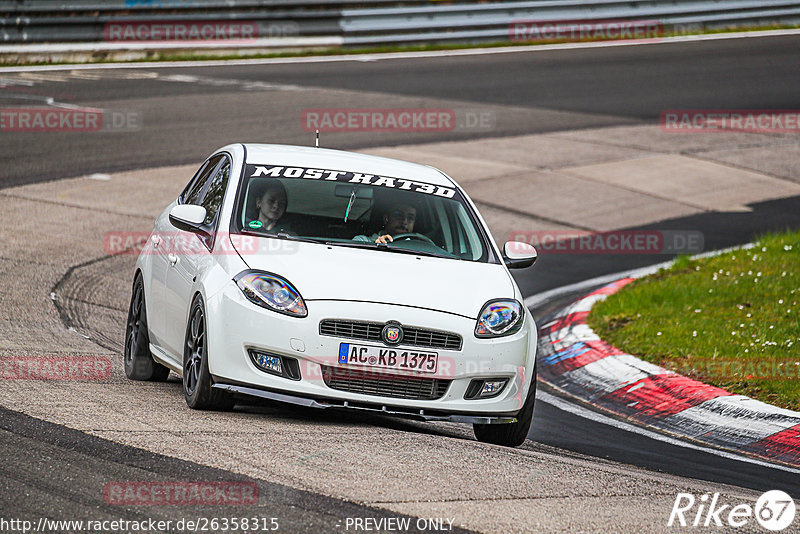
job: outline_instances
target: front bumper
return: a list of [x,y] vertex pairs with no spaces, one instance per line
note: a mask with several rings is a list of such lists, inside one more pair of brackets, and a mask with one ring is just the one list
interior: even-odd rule
[[313,399],[251,387],[217,382],[212,387],[231,393],[267,399],[307,407],[322,409],[336,409],[359,410],[382,415],[394,416],[423,421],[441,421],[462,423],[493,424],[500,424],[513,423],[517,421],[516,417],[508,416],[472,416],[468,415],[424,412],[426,410],[404,409],[394,408],[384,404],[364,404],[347,401],[337,402],[333,400],[326,401]]
[[[536,330],[530,314],[526,313],[526,325],[513,336],[491,339],[477,339],[473,334],[476,320],[437,311],[387,304],[344,301],[307,301],[308,317],[296,318],[275,313],[250,303],[234,284],[230,283],[207,302],[209,368],[217,387],[242,394],[324,408],[353,408],[421,419],[467,422],[511,422],[527,397],[534,371]],[[319,326],[321,319],[342,319],[377,322],[397,321],[401,324],[460,334],[464,342],[458,351],[398,345],[398,349],[434,351],[439,354],[439,368],[434,375],[381,369],[381,376],[401,379],[424,378],[450,381],[446,391],[440,398],[426,400],[357,393],[328,387],[323,376],[323,368],[354,369],[351,365],[338,363],[339,343],[358,343],[372,345],[377,343],[320,334]],[[299,362],[301,380],[292,380],[263,372],[254,365],[248,353],[249,348],[295,359]],[[473,378],[508,378],[507,385],[497,397],[486,399],[465,399],[467,388]]]

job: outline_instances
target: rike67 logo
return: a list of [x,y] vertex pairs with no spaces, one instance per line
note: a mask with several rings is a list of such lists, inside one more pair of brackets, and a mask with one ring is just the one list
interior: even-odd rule
[[722,502],[719,493],[709,494],[704,494],[698,498],[688,493],[679,493],[673,506],[667,525],[671,526],[692,527],[741,527],[752,526],[753,519],[762,527],[770,531],[782,531],[793,523],[796,512],[796,504],[787,493],[779,490],[772,490],[766,492],[759,497],[754,506],[746,503],[733,504]]

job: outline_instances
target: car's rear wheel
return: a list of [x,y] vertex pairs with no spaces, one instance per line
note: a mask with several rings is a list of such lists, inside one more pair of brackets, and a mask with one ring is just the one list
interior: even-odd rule
[[144,285],[141,273],[137,273],[133,286],[132,294],[126,326],[126,331],[123,360],[125,374],[129,379],[144,381],[165,381],[169,374],[169,369],[154,360],[149,348],[149,336],[146,311]]
[[518,447],[524,443],[530,430],[534,410],[536,387],[536,375],[534,374],[529,392],[526,400],[517,416],[517,422],[505,424],[473,424],[473,428],[476,439],[482,442],[511,447]]
[[193,409],[206,410],[230,410],[235,405],[235,400],[226,392],[212,388],[212,382],[208,365],[208,348],[207,327],[204,304],[199,294],[194,300],[191,307],[186,332],[184,347],[183,374],[183,385],[184,395],[188,406]]

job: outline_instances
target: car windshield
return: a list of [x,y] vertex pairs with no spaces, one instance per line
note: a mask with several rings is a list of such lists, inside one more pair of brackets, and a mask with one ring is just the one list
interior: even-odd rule
[[270,165],[246,165],[244,183],[240,190],[234,222],[236,231],[275,237],[316,241],[332,245],[358,247],[383,252],[409,253],[480,262],[493,261],[486,239],[470,208],[459,191],[453,188],[404,179],[351,172]]

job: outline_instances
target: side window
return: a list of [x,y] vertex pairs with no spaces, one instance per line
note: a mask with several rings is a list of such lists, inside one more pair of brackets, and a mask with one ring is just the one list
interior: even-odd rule
[[199,204],[200,196],[207,181],[223,156],[219,155],[207,161],[196,174],[181,195],[181,201],[185,204]]
[[209,225],[213,223],[220,209],[230,176],[231,170],[231,159],[224,156],[224,160],[208,181],[200,205],[206,209],[206,215],[205,224]]

